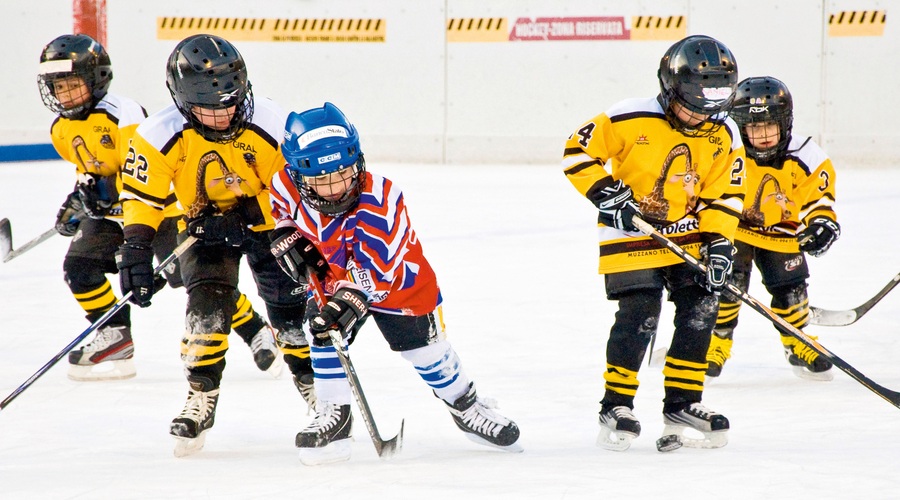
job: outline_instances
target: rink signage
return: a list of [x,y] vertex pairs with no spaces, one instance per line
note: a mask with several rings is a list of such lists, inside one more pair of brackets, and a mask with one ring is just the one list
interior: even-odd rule
[[452,18],[448,20],[446,34],[448,42],[490,42],[565,41],[640,40],[677,40],[686,36],[686,21],[684,16],[633,16],[628,23],[625,16],[604,16],[602,17],[558,17],[518,18],[511,24],[504,18]]
[[886,11],[876,11],[842,11],[830,14],[828,22],[828,36],[833,37],[864,36],[883,36],[886,20]]
[[386,42],[386,19],[341,19],[255,18],[162,17],[157,20],[157,38],[161,40],[179,40],[194,34],[206,33],[220,36],[232,41],[305,42]]

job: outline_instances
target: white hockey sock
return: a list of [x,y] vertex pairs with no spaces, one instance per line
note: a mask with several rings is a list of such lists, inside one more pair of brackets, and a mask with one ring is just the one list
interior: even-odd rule
[[334,346],[321,347],[310,345],[310,354],[314,375],[314,383],[317,400],[338,404],[350,404],[352,396],[350,387]]
[[408,351],[401,352],[402,357],[412,363],[417,372],[432,389],[438,397],[451,404],[455,402],[458,397],[466,393],[471,382],[462,369],[460,359],[448,341],[442,340],[433,344]]

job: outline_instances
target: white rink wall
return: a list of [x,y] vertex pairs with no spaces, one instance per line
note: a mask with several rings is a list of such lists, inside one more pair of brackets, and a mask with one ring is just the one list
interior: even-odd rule
[[[157,28],[159,18],[224,18],[245,20],[374,20],[382,22],[373,42],[308,41],[309,31],[301,32],[300,41],[232,40],[245,56],[256,95],[275,99],[288,110],[303,110],[330,101],[340,106],[361,129],[364,149],[372,160],[459,163],[556,163],[565,139],[576,126],[622,98],[654,95],[658,90],[656,72],[661,54],[682,35],[703,33],[720,39],[735,52],[741,78],[768,74],[786,81],[795,98],[795,131],[815,138],[840,166],[888,164],[900,159],[900,120],[892,119],[900,104],[896,64],[900,38],[897,21],[886,21],[889,0],[760,0],[753,2],[710,0],[643,0],[638,2],[539,0],[394,0],[386,3],[361,0],[269,0],[251,3],[238,0],[152,1],[107,0],[108,41],[115,77],[111,91],[136,98],[152,113],[171,103],[165,84],[165,60],[178,41]],[[45,143],[52,114],[42,106],[34,80],[40,52],[45,43],[72,30],[71,0],[42,0],[40,14],[29,1],[5,7],[0,26],[0,40],[7,49],[5,84],[0,90],[0,161],[4,145]],[[621,33],[620,39],[558,40],[572,35],[578,19],[583,21],[575,35],[598,38]],[[637,20],[663,23],[661,28],[634,27]],[[515,40],[545,34],[549,40]],[[849,23],[851,12],[857,21],[865,11],[863,23]],[[247,28],[238,36],[259,36]],[[541,24],[547,18],[557,19],[557,25]]]

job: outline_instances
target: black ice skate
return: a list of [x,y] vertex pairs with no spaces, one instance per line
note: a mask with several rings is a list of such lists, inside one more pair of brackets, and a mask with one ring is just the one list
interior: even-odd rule
[[641,425],[634,415],[631,409],[626,406],[616,406],[608,408],[602,407],[599,416],[600,432],[596,441],[597,446],[613,451],[623,451],[629,448],[632,440],[640,435],[641,429]]
[[260,370],[268,373],[276,378],[280,377],[284,364],[280,353],[275,341],[273,329],[266,323],[254,336],[251,340],[250,345],[255,363]]
[[477,396],[474,385],[470,384],[468,392],[457,399],[452,406],[448,404],[450,412],[456,425],[466,433],[466,437],[475,443],[495,447],[505,451],[516,452],[523,451],[522,447],[517,443],[520,433],[519,429],[514,422],[493,411],[494,404],[487,404]]
[[299,453],[300,461],[305,465],[317,465],[348,460],[351,452],[350,445],[353,418],[349,404],[340,405],[323,401],[317,401],[316,414],[314,419],[304,430],[297,434],[295,444],[300,449]]
[[316,403],[317,399],[314,386],[314,373],[303,373],[298,376],[294,374],[293,378],[294,384],[297,389],[308,406],[308,411],[316,408]]
[[216,407],[220,389],[202,391],[199,383],[192,383],[184,409],[170,424],[170,434],[177,438],[174,453],[176,457],[183,457],[200,451],[204,446],[206,433],[214,424]]
[[136,374],[132,358],[134,349],[130,328],[126,326],[104,326],[97,331],[92,341],[79,349],[69,352],[69,365],[68,377],[73,380],[80,381],[113,380],[133,378]]
[[[784,351],[785,357],[791,366],[795,375],[801,378],[818,381],[830,381],[834,378],[832,370],[833,364],[829,361],[823,358],[811,348],[791,337],[786,337],[782,336],[782,341],[784,345]],[[809,337],[816,339],[813,335]]]
[[[671,451],[679,448],[683,445],[694,448],[718,448],[727,445],[727,432],[729,428],[729,422],[726,417],[709,409],[698,403],[691,403],[690,405],[680,410],[663,414],[663,420],[665,425],[662,438],[657,441],[657,447],[659,451]],[[686,430],[694,435],[685,435]],[[694,437],[697,433],[700,437]]]

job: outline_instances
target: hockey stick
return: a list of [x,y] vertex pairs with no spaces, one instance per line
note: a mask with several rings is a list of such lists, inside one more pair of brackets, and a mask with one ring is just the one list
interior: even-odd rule
[[[816,340],[811,338],[776,314],[770,309],[733,284],[726,282],[725,289],[730,293],[773,322],[778,330],[793,337],[820,355],[861,384],[896,407],[900,409],[900,393],[886,388],[874,382],[842,359],[829,351]],[[707,267],[668,238],[657,231],[651,225],[635,216],[633,223],[639,230],[650,236],[656,241],[667,248],[695,269],[705,274]]]
[[[398,435],[386,441],[381,436],[376,426],[372,412],[365,397],[354,367],[345,348],[341,334],[336,328],[327,332],[336,351],[340,362],[348,379],[349,384],[376,450],[379,457],[385,459],[391,458],[401,450],[405,420],[401,420],[401,427]],[[314,300],[321,311],[327,301],[324,288],[316,273],[310,269],[308,273],[309,277],[309,284],[312,289]]]
[[810,323],[815,325],[826,326],[846,326],[854,323],[858,320],[900,283],[900,274],[898,274],[874,296],[863,304],[853,309],[845,310],[828,310],[815,307],[810,307]]
[[[48,371],[79,343],[94,331],[103,325],[104,323],[124,306],[133,294],[130,290],[110,309],[106,312],[43,366],[21,385],[5,398],[0,404],[0,411],[4,408],[29,387],[40,377]],[[190,236],[175,248],[171,254],[154,269],[153,274],[157,275],[184,253],[197,239]]]
[[50,229],[33,239],[27,242],[17,249],[13,250],[12,240],[11,225],[10,221],[5,218],[0,221],[0,252],[3,262],[7,262],[27,251],[58,233],[55,227]]

